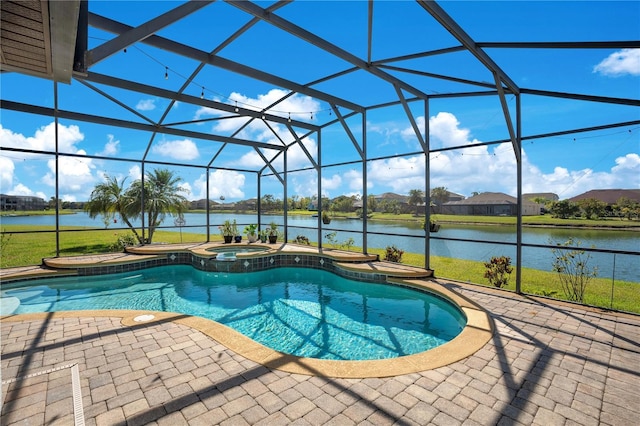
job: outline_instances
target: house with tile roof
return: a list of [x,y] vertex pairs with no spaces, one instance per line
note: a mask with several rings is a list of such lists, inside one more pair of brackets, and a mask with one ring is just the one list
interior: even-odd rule
[[[443,204],[443,213],[447,214],[466,215],[505,216],[516,216],[518,212],[517,198],[500,192],[485,192],[462,200],[456,201],[451,201]],[[540,204],[523,198],[522,209],[522,215],[536,215],[540,214]]]
[[584,199],[590,199],[592,198],[604,202],[610,206],[617,203],[620,198],[624,197],[635,201],[640,202],[640,189],[598,189],[594,190],[591,190],[571,198],[568,200],[572,202],[577,202]]

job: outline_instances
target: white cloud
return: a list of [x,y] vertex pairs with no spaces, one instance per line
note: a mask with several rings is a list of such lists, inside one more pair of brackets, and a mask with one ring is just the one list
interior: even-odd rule
[[[252,150],[247,152],[237,159],[237,160],[225,163],[225,166],[236,166],[248,169],[258,169],[265,166],[265,162],[259,154],[254,150]],[[281,155],[270,164],[277,170],[282,170],[283,156]],[[261,150],[264,156],[269,160],[273,160],[276,153],[275,151],[267,150]]]
[[[311,162],[303,150],[297,142],[289,148],[287,153],[288,169],[293,170],[311,166]],[[265,162],[259,154],[254,149],[240,156],[236,161],[225,163],[225,166],[240,166],[244,168],[260,168],[265,166]],[[315,161],[317,158],[317,148],[316,141],[311,138],[304,138],[301,142]],[[284,156],[280,155],[271,163],[276,170],[282,170]],[[269,160],[273,160],[277,153],[275,150],[266,149],[262,149],[263,155]],[[276,143],[275,137],[271,142]],[[272,126],[277,130],[279,126]],[[281,145],[279,141],[277,145]]]
[[430,118],[429,124],[431,148],[447,147],[463,145],[480,142],[476,139],[470,140],[470,133],[469,129],[461,128],[457,118],[452,113],[446,112],[440,112],[435,116]]
[[[217,200],[223,196],[225,200],[244,199],[244,193],[243,188],[245,184],[245,175],[235,171],[219,170],[215,170],[209,174],[209,181],[210,199]],[[194,182],[191,193],[194,200],[207,198],[206,176],[203,174]]]
[[[58,183],[60,191],[80,192],[88,195],[91,191],[95,179],[91,172],[95,167],[90,158],[60,156],[58,160]],[[52,187],[55,187],[56,181],[56,163],[55,159],[51,159],[46,162],[49,170],[42,178],[42,182]],[[81,150],[77,154],[85,155],[86,153]]]
[[115,140],[114,135],[110,134],[107,135],[108,139],[108,140],[104,147],[102,151],[96,154],[96,155],[101,156],[112,156],[116,155],[119,151],[119,146],[120,142],[119,140]]
[[[76,146],[83,141],[84,136],[77,125],[58,125],[58,144],[60,152],[76,154],[80,157],[71,157],[59,156],[58,161],[58,179],[60,191],[77,192],[88,197],[95,179],[92,173],[95,168],[92,159],[82,157],[87,153]],[[55,121],[37,129],[33,136],[25,136],[0,126],[0,145],[31,150],[55,151]],[[47,165],[48,170],[43,176],[38,176],[43,170],[37,167],[29,169],[29,165],[21,166],[22,172],[27,171],[30,175],[29,182],[36,182],[55,187],[56,177],[56,161],[50,156],[44,157],[22,152],[20,155],[26,159],[40,158],[41,159],[48,158]],[[35,195],[47,199],[42,191],[33,192],[24,182],[16,181],[19,171],[7,164],[2,163],[2,183],[10,186],[6,192],[19,195]],[[11,182],[8,181],[8,172],[11,168],[13,176]],[[76,197],[73,195],[67,195],[68,200]],[[16,185],[11,188],[12,183]]]
[[615,159],[615,165],[608,171],[596,172],[589,168],[571,171],[566,168],[557,166],[551,173],[541,173],[537,167],[527,164],[527,168],[523,172],[524,181],[523,192],[540,192],[540,188],[544,188],[544,192],[553,192],[559,195],[561,199],[572,197],[593,189],[631,188],[640,189],[640,156],[636,153],[630,153]]
[[[309,96],[296,94],[287,98],[266,112],[271,115],[286,117],[290,115],[293,120],[306,121],[311,121],[311,112],[318,112],[321,108],[321,104]],[[253,98],[234,92],[229,95],[229,99],[221,101],[246,109],[261,111],[286,96],[289,92],[284,90],[272,89],[268,93],[259,95]],[[263,141],[274,137],[261,120],[253,120],[251,124],[244,129],[242,133],[236,136],[249,139]],[[247,121],[246,117],[221,120],[217,121],[214,128],[215,132],[223,133],[235,131]],[[196,111],[194,119],[201,119],[207,117],[219,117],[233,115],[229,113],[206,107],[201,107]],[[290,134],[285,140],[291,140]]]
[[[292,191],[294,195],[305,196],[314,195],[318,193],[318,181],[316,172],[313,170],[304,170],[306,171],[297,172],[290,177],[290,191],[293,187]],[[334,197],[343,194],[342,189],[343,179],[338,173],[330,175],[324,175],[322,178],[322,195],[326,197]]]
[[187,182],[181,182],[180,184],[180,188],[183,190],[178,192],[180,193],[180,194],[187,198],[189,198],[192,192],[192,188],[190,184]]
[[342,183],[342,179],[339,174],[335,174],[328,177],[323,176],[322,179],[322,185],[323,191],[328,191],[326,192],[333,190],[340,188],[340,187]]
[[402,131],[397,128],[395,123],[384,123],[367,121],[367,132],[374,133],[381,135],[383,139],[379,142],[379,146],[392,145],[396,140],[398,134],[405,140],[415,140],[415,133],[411,127]]
[[374,161],[370,163],[367,175],[371,192],[375,194],[386,192],[385,188],[390,187],[392,191],[401,194],[406,194],[412,189],[423,189],[425,184],[424,171],[424,156],[415,156],[413,157],[398,157],[385,160]]
[[[4,147],[9,147],[40,151],[55,151],[55,121],[36,130],[33,136],[25,136],[19,133],[14,133],[9,129],[5,128],[0,125],[0,145]],[[73,153],[78,151],[77,145],[85,138],[78,126],[74,125],[67,126],[63,125],[58,125],[58,146],[60,152]],[[36,154],[21,153],[26,158],[30,158]]]
[[[503,192],[515,196],[517,191],[516,164],[511,143],[504,143],[499,145],[485,146],[477,146],[456,150],[439,152],[431,155],[430,162],[430,183],[432,188],[442,186],[451,191],[468,196],[475,191],[481,192],[488,191]],[[570,170],[565,167],[557,166],[549,173],[545,173],[536,165],[531,163],[524,149],[522,160],[523,176],[523,192],[554,192],[562,198],[569,198],[592,189],[640,187],[640,156],[636,153],[630,153],[615,159],[615,163],[609,171],[595,171],[589,168]],[[424,156],[418,155],[414,157],[399,157],[370,163],[368,177],[374,189],[371,193],[379,193],[376,188],[391,187],[392,191],[406,195],[410,189],[422,189],[424,185]],[[431,141],[444,147],[455,146],[463,146],[481,142],[472,137],[469,130],[462,127],[454,115],[447,112],[441,112],[430,119]],[[406,135],[415,137],[412,128],[401,131]]]
[[307,170],[305,171],[297,172],[294,174],[290,175],[290,187],[295,195],[304,196],[309,196],[309,194],[317,194],[318,190],[317,181],[317,173],[313,170]]
[[[312,164],[308,157],[298,143],[296,143],[289,148],[287,154],[288,167],[291,169],[302,168],[311,166]],[[300,141],[315,162],[317,159],[317,144],[315,139],[311,138],[305,138]]]
[[172,158],[180,160],[193,160],[199,156],[199,152],[195,143],[187,138],[183,140],[169,141],[161,141],[153,146],[152,152],[164,157]]
[[[354,169],[352,169],[342,174],[344,181],[348,183],[347,187],[354,192],[352,194],[356,194],[361,195],[363,190],[363,179],[362,172]],[[368,183],[368,188],[371,188],[373,186],[371,180]]]
[[128,178],[131,182],[132,181],[138,180],[142,178],[142,174],[140,166],[136,165],[133,166],[128,169]]
[[[404,139],[417,139],[416,133],[413,127],[411,126],[410,126],[399,132]],[[420,117],[415,118],[416,125],[420,130],[425,128],[424,123],[424,117],[422,116],[418,116]],[[395,133],[393,131],[389,133],[391,134]],[[420,136],[424,137],[424,135]]]
[[631,173],[630,176],[635,177],[637,182],[640,182],[638,170],[640,169],[640,155],[636,153],[630,153],[623,157],[619,157],[615,159],[616,165],[612,169],[613,172],[620,173]]
[[154,99],[142,99],[144,100],[140,100],[137,104],[135,108],[141,111],[150,111],[155,109],[156,108],[155,101]]
[[46,201],[48,200],[47,196],[43,192],[39,191],[35,192],[26,186],[19,182],[12,190],[7,192],[9,196],[10,195],[31,196],[35,196],[43,199]]
[[0,192],[6,193],[12,187],[14,174],[15,166],[12,160],[6,157],[0,156]]
[[640,76],[640,49],[622,49],[611,54],[594,67],[593,72],[602,74],[608,76],[620,76],[628,74],[635,76]]
[[[318,112],[321,108],[320,103],[308,96],[296,94],[278,103],[272,109],[267,111],[267,113],[284,117],[288,117],[290,113],[292,119],[301,120],[309,120],[311,117],[311,112]],[[229,95],[227,103],[246,109],[261,111],[277,102],[289,94],[289,92],[281,89],[273,89],[265,94],[261,94],[254,98],[250,97],[234,92]],[[216,111],[209,108],[200,108],[196,113],[196,119],[206,115],[218,115],[221,111]]]

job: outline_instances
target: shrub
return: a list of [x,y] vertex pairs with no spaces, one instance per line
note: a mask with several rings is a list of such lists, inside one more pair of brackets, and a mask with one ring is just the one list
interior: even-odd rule
[[109,246],[109,251],[114,252],[120,252],[125,250],[125,247],[136,245],[137,241],[134,235],[129,233],[130,234],[117,234],[117,241]]
[[337,232],[335,231],[333,232],[327,233],[324,238],[326,239],[329,244],[331,244],[332,247],[336,247],[338,243],[336,238],[337,234]]
[[403,255],[404,251],[398,248],[394,245],[390,246],[387,246],[386,248],[384,260],[394,262],[400,263]]
[[562,288],[568,300],[583,303],[585,290],[590,279],[597,276],[597,267],[590,269],[588,265],[591,255],[580,248],[580,241],[575,241],[571,238],[564,243],[555,243],[559,247],[566,247],[575,246],[578,248],[568,251],[561,248],[555,248],[551,249],[554,256],[552,267],[553,271],[558,273]]
[[310,245],[309,239],[305,236],[301,235],[299,235],[295,238],[294,242],[299,244],[306,245]]
[[347,251],[351,251],[352,246],[355,244],[355,240],[351,237],[347,239],[342,243],[342,247],[344,247]]
[[485,262],[484,265],[487,269],[485,272],[484,277],[488,279],[490,284],[498,288],[500,288],[507,285],[511,274],[513,270],[510,257],[506,256],[501,256],[499,257],[493,256],[489,262]]

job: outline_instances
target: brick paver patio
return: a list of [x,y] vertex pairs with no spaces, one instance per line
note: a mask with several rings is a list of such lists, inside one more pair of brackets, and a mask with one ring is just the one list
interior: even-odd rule
[[275,425],[279,424],[366,425],[454,425],[458,424],[619,425],[639,424],[640,408],[640,317],[609,313],[460,284],[444,284],[481,305],[490,312],[497,328],[494,337],[484,348],[464,360],[433,370],[389,378],[341,379],[306,376],[270,370],[235,353],[200,332],[174,322],[153,322],[130,327],[123,326],[117,317],[90,317],[21,321],[2,320],[2,424],[172,425]]

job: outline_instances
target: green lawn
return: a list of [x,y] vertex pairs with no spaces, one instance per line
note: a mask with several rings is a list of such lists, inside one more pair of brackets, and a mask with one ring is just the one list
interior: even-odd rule
[[[55,256],[56,248],[55,232],[35,232],[37,233],[5,234],[0,261],[0,267],[5,268],[15,266],[36,265],[41,264],[42,258]],[[612,283],[610,279],[596,278],[589,283],[585,300],[588,305],[640,313],[640,283],[615,281],[614,286],[614,302],[611,306]],[[68,256],[108,252],[111,245],[116,242],[118,235],[126,235],[128,231],[101,230],[78,232],[73,232],[73,227],[65,227],[66,232],[60,234],[60,251],[62,256]],[[430,266],[438,277],[485,285],[490,285],[484,277],[485,269],[482,262],[442,257],[432,256]],[[522,291],[529,294],[546,295],[561,299],[564,297],[557,274],[523,267],[522,274]],[[190,242],[203,242],[204,236],[199,234],[181,233],[158,230],[154,236],[154,241],[171,243]],[[423,267],[426,259],[422,254],[404,253],[402,263]],[[7,226],[2,227],[3,232],[32,231],[42,231],[44,227],[24,226]],[[384,249],[373,249],[369,251],[384,257]],[[514,290],[515,272],[508,286],[509,290]],[[211,240],[216,241],[223,239],[215,233]],[[352,251],[361,251],[361,248],[352,247]]]

